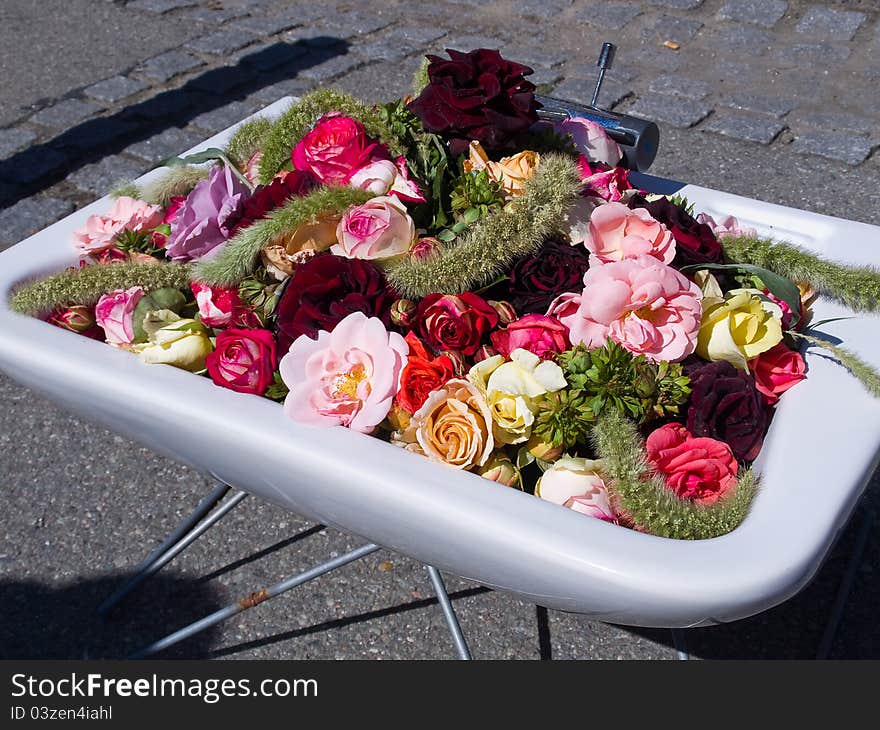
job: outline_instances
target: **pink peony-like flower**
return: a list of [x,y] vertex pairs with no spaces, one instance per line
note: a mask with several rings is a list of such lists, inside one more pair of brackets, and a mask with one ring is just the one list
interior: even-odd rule
[[799,352],[792,350],[782,343],[777,345],[748,362],[748,366],[754,377],[756,388],[763,396],[767,404],[772,405],[778,402],[780,395],[788,390],[806,377],[806,366],[803,358]]
[[348,181],[350,185],[372,193],[378,196],[387,195],[395,197],[403,201],[414,202],[426,202],[417,184],[409,178],[407,163],[403,157],[398,157],[396,162],[382,159],[373,161],[355,172]]
[[552,304],[549,314],[557,317],[569,330],[571,344],[582,343],[591,348],[601,347],[609,337],[635,354],[644,354],[650,361],[680,361],[694,352],[701,321],[701,293],[698,287],[679,272],[649,255],[591,267],[584,276],[584,287],[577,310],[573,305],[576,300],[571,297],[560,302],[561,297]]
[[337,228],[337,239],[339,243],[332,246],[330,250],[335,255],[353,259],[376,260],[389,259],[405,255],[410,251],[416,236],[414,223],[399,200],[389,196],[380,196],[361,205],[352,207],[346,211]]
[[716,237],[720,238],[724,236],[738,236],[743,235],[752,236],[757,235],[756,229],[749,227],[742,227],[737,218],[732,215],[725,215],[717,220],[710,215],[701,213],[696,216],[696,221],[701,224],[705,224],[709,226]]
[[211,286],[200,282],[192,281],[191,288],[198,306],[200,321],[208,327],[217,328],[228,327],[240,315],[244,305],[240,298],[238,288],[232,287]]
[[508,358],[514,349],[525,349],[543,359],[548,359],[567,349],[569,345],[567,328],[555,318],[539,314],[528,314],[508,324],[506,328],[493,332],[490,337],[492,344],[497,352]]
[[142,287],[138,286],[125,290],[117,290],[102,296],[98,301],[95,308],[95,321],[104,330],[106,342],[113,345],[128,345],[134,340],[134,327],[132,319],[135,308],[145,293]]
[[646,440],[646,448],[648,459],[658,472],[664,476],[666,487],[675,492],[682,498],[705,504],[711,504],[727,494],[737,481],[738,463],[729,446],[724,442],[707,437],[693,437],[682,424],[669,423],[653,431]]
[[249,192],[242,182],[226,166],[216,166],[211,169],[208,177],[197,184],[187,197],[171,223],[171,234],[165,249],[167,256],[176,261],[189,261],[201,259],[218,253],[220,248],[233,233],[244,203],[249,196]]
[[578,152],[588,158],[591,163],[603,163],[613,167],[621,160],[622,154],[619,146],[605,131],[599,124],[586,118],[577,117],[565,120],[555,125],[555,131],[562,136],[570,135]]
[[117,198],[112,208],[104,215],[93,215],[88,218],[84,226],[76,230],[73,234],[74,242],[83,255],[96,255],[113,247],[117,236],[124,230],[147,231],[162,224],[164,215],[160,207],[126,196]]
[[588,234],[584,242],[586,247],[591,253],[591,265],[601,262],[607,263],[645,255],[651,256],[667,264],[671,264],[676,252],[676,245],[672,233],[661,223],[652,218],[646,210],[641,208],[631,209],[618,201],[597,206],[591,214]]
[[346,184],[354,173],[377,159],[384,159],[388,157],[386,148],[378,142],[368,137],[362,123],[338,113],[331,113],[322,117],[316,124],[297,144],[292,153],[293,169],[312,172],[322,183],[339,185]]
[[279,365],[282,379],[290,390],[284,404],[285,413],[295,421],[316,426],[342,425],[368,434],[385,418],[399,389],[402,370],[407,361],[409,347],[402,336],[387,331],[380,319],[366,317],[362,312],[353,312],[337,324],[332,333],[320,331],[316,341],[304,335],[295,340]]
[[205,363],[209,375],[215,384],[228,388],[237,392],[262,395],[272,382],[276,360],[276,340],[270,331],[263,329],[227,329],[217,335],[215,349],[206,356]]

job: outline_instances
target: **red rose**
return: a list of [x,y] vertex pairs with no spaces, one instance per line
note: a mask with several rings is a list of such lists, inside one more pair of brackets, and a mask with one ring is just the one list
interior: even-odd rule
[[723,497],[736,482],[738,464],[729,446],[721,441],[706,437],[693,437],[681,424],[669,423],[652,432],[646,442],[647,457],[657,471],[665,477],[666,487],[675,492],[682,498],[709,505]]
[[563,324],[553,317],[539,314],[528,314],[510,323],[506,328],[493,332],[490,336],[493,347],[501,354],[508,358],[513,350],[520,348],[527,350],[543,359],[553,358],[557,354],[569,348],[568,329]]
[[399,406],[410,415],[416,412],[423,404],[430,393],[446,384],[455,374],[452,360],[444,354],[432,359],[423,343],[410,331],[405,338],[410,347],[407,362],[402,372],[400,387],[396,399]]
[[214,383],[238,392],[262,395],[273,381],[276,357],[276,345],[272,333],[263,329],[228,329],[218,333],[215,348],[206,358],[206,365],[208,372]]
[[232,231],[232,235],[264,218],[273,210],[284,205],[291,197],[302,197],[308,194],[315,186],[317,181],[311,173],[296,170],[280,172],[268,185],[257,187],[252,196],[245,201],[242,208],[242,215]]
[[754,376],[756,388],[764,397],[767,404],[772,405],[778,401],[780,395],[805,378],[806,365],[802,357],[797,351],[792,350],[780,342],[774,347],[748,362],[751,371]]
[[472,356],[478,349],[485,333],[498,325],[498,314],[488,303],[476,294],[466,292],[460,295],[431,294],[421,300],[415,318],[423,339],[436,350],[455,350],[466,356]]

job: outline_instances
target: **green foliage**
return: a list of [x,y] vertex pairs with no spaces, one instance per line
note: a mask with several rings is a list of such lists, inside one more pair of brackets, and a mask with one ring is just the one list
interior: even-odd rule
[[239,126],[233,134],[226,147],[225,152],[230,161],[240,169],[262,148],[272,128],[272,122],[264,117],[258,117],[245,122]]
[[731,532],[745,519],[758,487],[757,477],[751,469],[740,472],[737,484],[727,496],[710,505],[703,505],[684,499],[665,487],[663,478],[655,474],[646,459],[644,444],[635,423],[613,410],[608,410],[597,420],[593,430],[593,440],[597,454],[604,461],[605,469],[610,478],[610,491],[619,499],[622,509],[639,528],[658,536],[676,539],[708,539]]
[[184,165],[170,168],[153,182],[147,183],[143,190],[141,199],[151,204],[160,206],[164,208],[169,205],[173,197],[188,195],[197,184],[208,176],[211,168]]
[[503,207],[504,201],[504,192],[500,183],[491,180],[487,168],[477,172],[463,173],[455,182],[450,197],[452,211],[457,215],[462,215],[469,209],[477,209],[481,217],[485,217],[491,209]]
[[390,268],[388,273],[391,283],[403,297],[415,299],[434,292],[455,294],[476,289],[506,273],[517,259],[536,252],[573,205],[580,193],[581,181],[575,162],[564,155],[548,154],[543,157],[536,173],[524,186],[524,193],[503,209],[478,222],[452,243],[445,246],[429,258],[417,261],[410,259]]
[[830,262],[787,243],[778,242],[755,236],[726,236],[721,239],[722,247],[727,258],[734,262],[753,264],[770,270],[793,281],[810,285],[818,292],[836,300],[857,311],[880,311],[880,270],[866,266],[848,266]]
[[[165,259],[165,253],[163,248],[155,245],[152,240],[151,231],[133,231],[129,229],[125,229],[117,235],[115,240],[117,248],[126,253],[139,253],[149,255],[161,259]],[[167,235],[170,233],[170,227],[166,224],[158,228]]]
[[278,291],[283,284],[269,274],[264,267],[258,267],[252,276],[240,282],[239,287],[239,295],[244,302],[248,304],[265,324],[273,316],[278,302]]
[[406,148],[387,125],[380,110],[365,104],[342,92],[330,89],[318,89],[304,95],[300,101],[295,103],[273,123],[263,142],[263,155],[260,165],[259,179],[262,184],[267,184],[289,160],[293,148],[325,113],[336,111],[360,121],[368,134],[386,144],[392,156],[406,155]]
[[685,210],[691,217],[695,216],[695,209],[694,204],[689,201],[686,197],[680,194],[676,194],[668,197],[671,203]]
[[36,316],[47,313],[56,307],[75,304],[88,305],[96,303],[101,296],[111,291],[139,286],[148,292],[168,287],[179,289],[188,288],[192,271],[189,266],[175,263],[140,263],[124,262],[107,265],[92,265],[81,268],[72,268],[38,282],[25,285],[16,290],[9,303],[13,311]]
[[266,398],[279,402],[283,402],[290,391],[282,379],[279,371],[275,371],[273,378],[273,382],[269,386],[264,394]]
[[230,239],[215,259],[198,263],[195,272],[195,279],[213,285],[230,286],[237,285],[254,272],[261,251],[274,240],[287,233],[291,233],[303,224],[314,220],[327,213],[341,213],[351,206],[361,204],[373,197],[371,193],[348,187],[319,187],[306,196],[290,198],[284,205],[270,212],[267,217],[255,222]]
[[880,399],[880,373],[871,365],[849,350],[835,345],[824,339],[794,331],[787,331],[786,334],[805,341],[811,345],[824,349],[833,355],[841,365],[860,381],[870,394]]
[[581,391],[565,390],[547,394],[538,404],[538,410],[533,427],[533,434],[542,441],[567,450],[580,446],[588,445],[595,417],[589,403],[589,397]]

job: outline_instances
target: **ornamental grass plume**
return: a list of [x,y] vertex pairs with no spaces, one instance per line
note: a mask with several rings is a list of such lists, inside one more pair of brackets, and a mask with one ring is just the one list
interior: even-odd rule
[[180,196],[187,196],[199,182],[208,177],[211,167],[182,166],[169,168],[162,176],[144,186],[141,193],[141,199],[151,204],[166,208],[170,205],[172,198]]
[[226,155],[237,167],[242,168],[255,154],[261,150],[272,129],[272,122],[263,116],[245,122],[238,127],[230,139],[225,149]]

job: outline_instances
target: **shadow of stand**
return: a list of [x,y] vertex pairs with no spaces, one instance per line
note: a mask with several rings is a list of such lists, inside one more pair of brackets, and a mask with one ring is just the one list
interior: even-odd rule
[[6,199],[0,199],[0,209],[54,185],[81,167],[123,150],[133,144],[150,138],[170,128],[185,126],[196,117],[282,81],[290,80],[306,69],[347,53],[350,45],[342,39],[329,36],[319,36],[290,43],[279,42],[244,56],[234,65],[211,69],[191,79],[181,87],[163,92],[111,115],[88,120],[43,143],[35,145],[0,162],[0,178],[16,185]]

